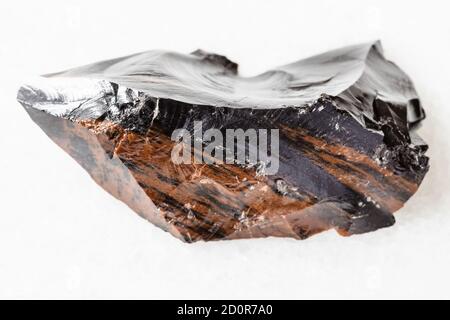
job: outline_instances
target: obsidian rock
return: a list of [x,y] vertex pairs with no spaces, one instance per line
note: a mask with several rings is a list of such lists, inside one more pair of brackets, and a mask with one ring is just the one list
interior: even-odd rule
[[[394,64],[384,58],[380,43],[376,42],[339,49],[273,69],[255,77],[246,78],[238,76],[238,65],[225,57],[200,50],[188,55],[162,51],[150,51],[43,76],[22,86],[17,99],[44,132],[86,169],[97,183],[142,216],[180,239],[188,241],[280,236],[302,239],[332,227],[344,235],[362,233],[393,225],[394,214],[417,189],[428,169],[427,146],[416,133],[418,126],[426,116],[410,78]],[[171,157],[175,142],[172,138],[175,130],[182,128],[192,134],[201,120],[201,133],[213,128],[225,133],[226,129],[277,129],[279,133],[279,168],[268,175],[257,158],[257,163],[174,164]],[[194,147],[193,152],[202,155],[202,141]],[[253,147],[250,142],[241,147],[246,151]]]

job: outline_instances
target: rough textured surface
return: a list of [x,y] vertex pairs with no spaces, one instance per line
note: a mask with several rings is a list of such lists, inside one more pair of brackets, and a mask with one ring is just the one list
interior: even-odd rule
[[[33,120],[59,145],[87,170],[95,181],[142,216],[184,241],[210,240],[278,236],[302,239],[319,232],[333,228],[344,235],[361,233],[392,225],[395,221],[393,215],[417,189],[428,169],[427,146],[416,133],[417,126],[424,117],[424,112],[410,79],[395,65],[384,59],[379,42],[343,48],[277,68],[255,77],[245,78],[238,76],[238,65],[224,57],[199,50],[189,55],[158,51],[152,51],[98,63],[38,78],[21,87],[17,97]],[[280,165],[277,175],[266,175],[256,166],[228,164],[173,164],[170,158],[175,142],[170,139],[174,129],[183,128],[193,132],[194,121],[203,121],[203,129],[280,129]]]

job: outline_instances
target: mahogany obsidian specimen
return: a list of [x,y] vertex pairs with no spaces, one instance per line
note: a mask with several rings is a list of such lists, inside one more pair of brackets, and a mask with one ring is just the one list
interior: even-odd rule
[[[302,239],[332,227],[344,235],[362,233],[393,225],[393,215],[417,189],[428,169],[427,146],[416,133],[419,122],[424,118],[424,112],[412,83],[406,74],[383,57],[380,42],[343,48],[273,69],[256,77],[244,78],[237,74],[238,65],[225,57],[199,50],[189,55],[160,51],[151,51],[89,65],[41,77],[21,87],[17,98],[35,122],[60,146],[85,168],[95,181],[142,216],[180,239],[187,241],[229,239],[275,236]],[[183,128],[193,131],[194,121],[203,121],[203,129],[252,128],[279,129],[279,171],[273,175],[258,174],[256,166],[232,164],[176,164],[171,161],[171,152],[175,142],[170,139],[174,129]]]

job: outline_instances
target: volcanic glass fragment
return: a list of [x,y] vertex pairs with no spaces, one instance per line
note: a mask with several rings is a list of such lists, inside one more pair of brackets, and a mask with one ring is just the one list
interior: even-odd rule
[[394,221],[393,213],[400,208],[417,189],[428,169],[427,146],[416,133],[418,125],[424,118],[424,112],[413,85],[407,75],[394,64],[384,58],[380,43],[376,42],[338,49],[276,68],[254,77],[239,77],[237,64],[222,56],[198,50],[188,55],[162,51],[151,51],[89,65],[37,78],[22,86],[18,93],[18,100],[33,119],[52,140],[72,156],[100,186],[125,203],[144,218],[184,241],[231,239],[273,236],[303,239],[319,232],[333,228],[343,235],[363,233],[392,225]]

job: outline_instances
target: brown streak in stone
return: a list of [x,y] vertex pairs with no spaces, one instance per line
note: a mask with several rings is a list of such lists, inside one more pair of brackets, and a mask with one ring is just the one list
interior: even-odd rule
[[[394,211],[402,207],[405,199],[398,199],[388,195],[385,191],[387,189],[386,184],[393,190],[400,188],[410,195],[414,193],[418,188],[417,184],[413,183],[402,177],[396,175],[391,171],[378,165],[375,161],[366,155],[362,154],[351,148],[340,145],[334,145],[317,138],[311,136],[301,129],[295,129],[284,127],[282,132],[292,139],[305,141],[316,147],[316,152],[309,150],[304,150],[305,154],[319,166],[334,176],[346,186],[358,192],[362,192],[390,211]],[[373,175],[369,174],[357,166],[358,163],[362,163],[378,173],[385,183],[381,183]],[[331,155],[333,154],[344,155],[347,161]],[[337,164],[350,169],[348,170],[340,169]],[[324,153],[319,151],[324,149]]]
[[[286,230],[292,228],[283,221],[274,223],[280,216],[294,212],[299,212],[313,204],[315,200],[311,199],[303,201],[284,196],[274,191],[266,177],[256,177],[255,169],[228,164],[176,165],[171,162],[171,151],[175,142],[160,132],[152,128],[144,136],[131,132],[125,132],[117,125],[85,121],[79,123],[98,134],[108,131],[110,136],[115,136],[114,154],[127,164],[130,171],[156,205],[165,212],[166,220],[178,223],[189,228],[189,235],[184,234],[193,241],[207,237],[214,237],[214,233],[219,232],[221,237],[235,233],[239,234],[243,230],[251,228],[256,230],[254,226],[265,224],[270,220],[271,228],[265,227],[265,232],[273,235],[286,236],[286,232],[292,236],[295,232]],[[192,219],[188,218],[189,210],[179,209],[194,200],[198,200],[194,208],[196,215],[202,216]],[[177,202],[178,209],[174,208],[174,204],[167,204],[168,199],[172,199]],[[209,235],[199,230],[212,230]],[[279,231],[275,231],[280,225],[284,226]],[[246,213],[245,217],[241,219],[242,212]],[[209,222],[204,221],[205,216],[209,218]],[[115,129],[118,133],[112,134]]]

